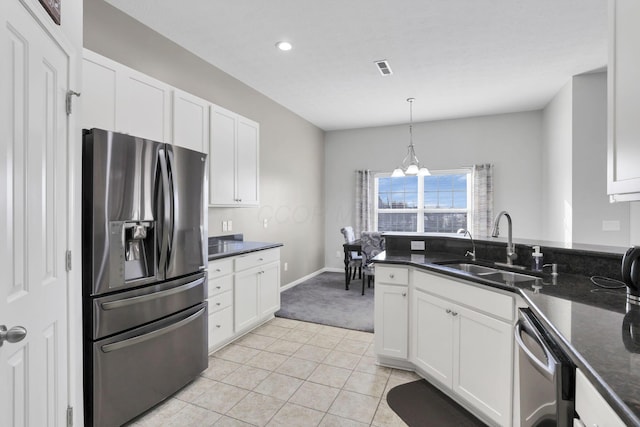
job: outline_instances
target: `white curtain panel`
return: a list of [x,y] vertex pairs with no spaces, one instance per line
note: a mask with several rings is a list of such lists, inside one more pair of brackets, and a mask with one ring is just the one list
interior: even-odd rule
[[372,172],[369,170],[357,170],[356,175],[355,221],[354,230],[357,238],[359,238],[362,231],[371,231],[373,223],[372,213],[373,215],[372,197],[373,193],[372,182]]
[[489,164],[473,165],[472,175],[473,189],[473,217],[472,232],[474,236],[488,236],[493,224],[493,165]]

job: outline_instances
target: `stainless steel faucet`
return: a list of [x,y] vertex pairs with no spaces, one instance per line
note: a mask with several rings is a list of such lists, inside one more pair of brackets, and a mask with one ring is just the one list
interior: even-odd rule
[[457,230],[458,235],[459,234],[463,234],[463,236],[468,235],[471,241],[472,247],[472,251],[467,251],[465,255],[466,256],[472,256],[472,260],[476,262],[476,253],[475,244],[473,238],[471,234],[468,230],[462,228]]
[[507,259],[506,262],[509,266],[513,265],[513,262],[517,257],[513,243],[512,236],[512,221],[510,216],[507,211],[501,211],[496,217],[494,222],[494,226],[492,232],[492,237],[499,237],[499,223],[502,216],[506,216],[508,223],[508,241],[506,249],[506,255]]

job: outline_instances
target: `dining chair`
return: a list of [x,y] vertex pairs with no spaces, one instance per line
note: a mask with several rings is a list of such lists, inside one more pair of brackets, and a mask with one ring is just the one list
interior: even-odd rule
[[362,254],[362,295],[364,295],[365,287],[365,277],[367,282],[367,287],[371,287],[372,280],[375,285],[375,278],[374,263],[370,260],[374,257],[385,250],[385,240],[380,232],[361,232]]
[[[358,278],[362,278],[362,256],[358,252],[354,251],[350,251],[348,254],[347,274],[348,280],[354,280],[357,272],[358,274]],[[356,240],[354,231],[352,226],[346,226],[340,229],[340,230],[344,237],[346,243],[352,243]],[[347,291],[349,283],[347,281],[346,286]]]

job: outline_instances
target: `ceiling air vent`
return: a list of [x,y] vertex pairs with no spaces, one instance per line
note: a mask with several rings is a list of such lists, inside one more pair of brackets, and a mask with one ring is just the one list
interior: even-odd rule
[[383,76],[391,75],[392,71],[387,61],[388,60],[380,60],[374,62]]

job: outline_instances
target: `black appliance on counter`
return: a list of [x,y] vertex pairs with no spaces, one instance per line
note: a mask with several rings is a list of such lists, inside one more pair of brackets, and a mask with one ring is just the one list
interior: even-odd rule
[[86,426],[119,426],[170,396],[198,376],[207,366],[207,290],[206,261],[207,257],[206,154],[170,145],[98,129],[83,132],[82,202],[83,276],[83,367]]

